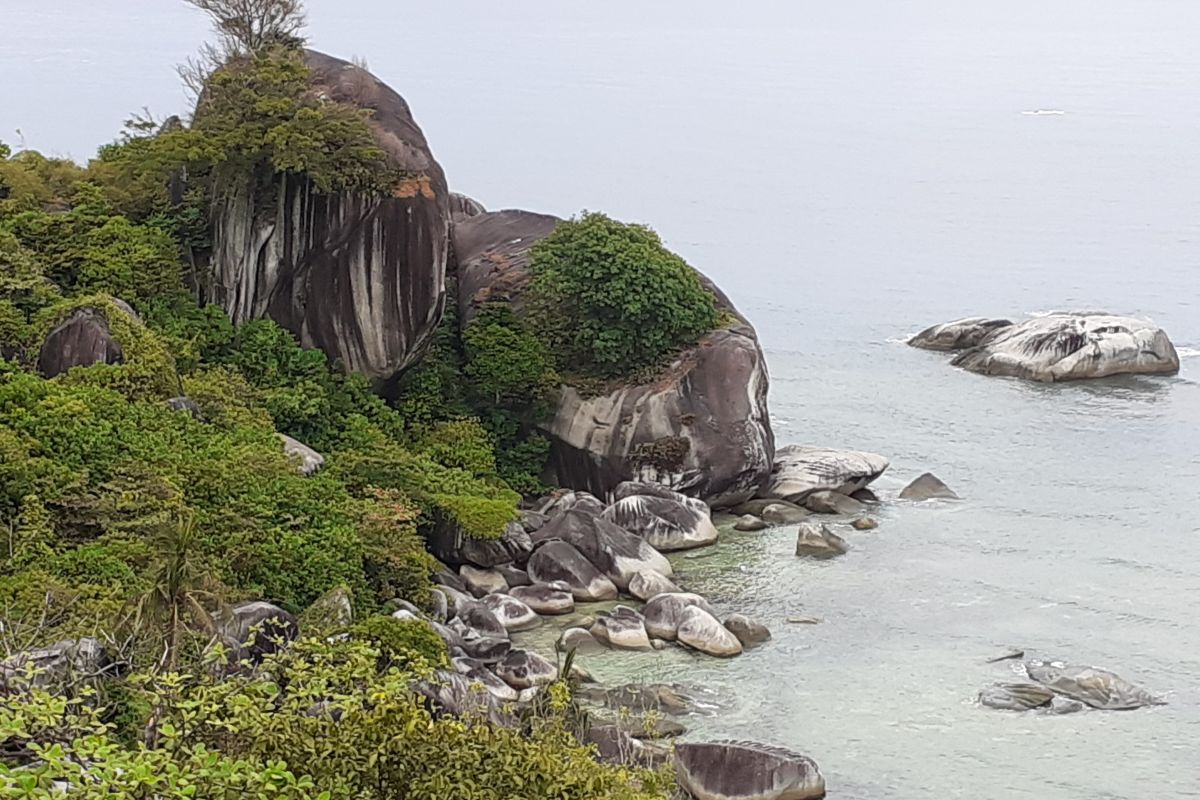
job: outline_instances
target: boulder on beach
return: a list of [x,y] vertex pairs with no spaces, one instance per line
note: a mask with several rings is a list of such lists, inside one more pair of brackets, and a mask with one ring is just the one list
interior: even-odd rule
[[1058,313],[1028,320],[1000,330],[977,346],[961,353],[952,361],[952,365],[985,375],[1008,376],[1043,382],[1051,382],[1098,378],[1123,374],[1173,374],[1179,372],[1180,364],[1178,353],[1166,333],[1153,323],[1135,318],[1088,312],[1084,313]]
[[801,522],[810,517],[812,512],[801,506],[787,502],[773,501],[762,510],[762,520],[770,525],[776,526],[794,524]]
[[517,598],[503,594],[490,594],[483,597],[481,601],[497,618],[508,632],[528,630],[537,627],[540,623],[540,617],[529,606]]
[[675,767],[678,784],[696,800],[817,800],[826,796],[825,783],[817,764],[810,758],[782,748],[747,742],[715,742],[709,743],[683,742],[675,745]]
[[522,602],[539,615],[561,615],[571,613],[575,608],[575,600],[571,587],[567,582],[556,581],[548,584],[539,584],[515,587],[510,591],[510,596]]
[[903,489],[899,495],[899,499],[919,502],[932,499],[959,499],[958,495],[943,482],[932,473],[926,472],[914,480]]
[[620,527],[643,538],[654,548],[661,551],[675,551],[705,546],[715,543],[718,538],[718,530],[712,523],[709,508],[703,502],[680,495],[676,497],[666,497],[651,495],[633,495],[621,499],[606,509],[603,516]]
[[733,614],[724,620],[724,626],[736,637],[743,647],[751,647],[767,641],[771,639],[771,633],[767,627],[742,614]]
[[1165,705],[1165,701],[1146,690],[1127,681],[1114,673],[1098,668],[1035,660],[1025,661],[1026,671],[1031,679],[1061,695],[1077,700],[1097,709],[1114,710],[1134,709],[1146,706]]
[[590,631],[589,629],[581,627],[572,627],[564,630],[560,635],[556,643],[556,650],[563,652],[568,652],[572,650],[578,650],[582,652],[594,651],[602,648],[600,643]]
[[468,591],[477,598],[481,598],[489,594],[506,592],[508,588],[507,582],[501,573],[494,569],[483,569],[464,564],[459,571],[459,575]]
[[535,550],[528,563],[527,570],[534,583],[545,584],[561,581],[568,586],[576,601],[589,602],[616,599],[619,593],[616,585],[590,562],[578,549],[566,541],[555,540],[544,543]]
[[854,529],[860,531],[866,531],[873,530],[879,527],[878,521],[872,517],[860,517],[852,522],[851,524]]
[[706,654],[718,657],[730,657],[738,655],[744,650],[739,639],[728,629],[718,621],[714,615],[703,609],[696,606],[689,606],[683,611],[676,633],[676,640],[682,644]]
[[494,668],[495,674],[513,689],[521,690],[546,685],[557,679],[558,671],[555,665],[542,656],[523,650],[511,650]]
[[847,553],[849,548],[846,542],[839,536],[831,531],[827,525],[807,522],[801,524],[798,529],[796,549],[796,555],[820,559],[832,558]]
[[651,649],[650,643],[643,616],[635,610],[626,606],[617,606],[608,614],[597,618],[591,627],[590,632],[597,640],[614,648],[643,651]]
[[981,317],[971,317],[934,325],[911,337],[907,343],[916,348],[939,351],[956,351],[978,346],[990,335],[1013,324],[1010,320]]
[[606,519],[574,508],[553,519],[533,535],[535,543],[557,539],[570,544],[615,584],[621,590],[627,589],[629,582],[639,571],[651,569],[669,577],[673,572],[670,562],[649,543]]
[[655,570],[641,570],[630,581],[628,590],[631,595],[644,602],[660,594],[681,591],[670,579]]
[[805,507],[811,511],[821,514],[854,515],[865,511],[865,505],[857,500],[839,492],[828,490],[821,490],[808,495],[804,501]]
[[[755,495],[769,469],[775,446],[767,410],[768,372],[755,330],[711,281],[699,274],[700,281],[713,293],[728,323],[702,336],[696,344],[681,351],[672,362],[647,380],[631,378],[599,393],[570,385],[562,386],[553,418],[542,427],[552,443],[548,469],[555,483],[605,495],[629,479],[661,484],[719,506],[732,505]],[[455,225],[453,241],[459,264],[459,309],[465,322],[485,303],[505,302],[520,310],[529,280],[529,249],[555,229],[559,219],[516,209],[479,214]]]
[[777,450],[773,469],[767,483],[759,496],[799,503],[814,492],[829,490],[847,495],[866,486],[880,476],[889,466],[889,459],[877,454],[857,451],[790,445]]
[[492,611],[487,605],[480,601],[471,600],[456,605],[456,614],[452,622],[460,624],[481,634],[507,638],[507,629],[504,624]]
[[676,592],[657,595],[647,603],[642,612],[647,630],[650,636],[668,641],[675,641],[679,627],[682,623],[687,609],[694,606],[702,609],[711,615],[713,611],[705,598],[693,593]]
[[762,519],[753,515],[747,514],[742,516],[734,523],[733,528],[740,532],[755,532],[763,530],[769,527],[768,523]]
[[511,564],[502,564],[495,567],[496,571],[503,577],[507,585],[511,588],[530,585],[531,581],[526,571]]

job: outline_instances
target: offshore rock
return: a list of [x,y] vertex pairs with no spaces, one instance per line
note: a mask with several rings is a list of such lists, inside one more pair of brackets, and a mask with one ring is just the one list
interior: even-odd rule
[[921,501],[932,499],[959,499],[959,496],[942,481],[931,473],[926,472],[913,481],[900,492],[899,498],[904,500]]
[[676,743],[675,752],[676,775],[679,785],[697,800],[815,800],[825,797],[825,783],[818,767],[812,759],[782,748],[747,742],[725,742],[703,743]]
[[1057,693],[1099,709],[1114,710],[1136,709],[1144,706],[1165,705],[1165,701],[1111,672],[1098,668],[1032,660],[1024,663],[1030,678]]
[[765,642],[771,639],[771,633],[767,627],[742,614],[733,614],[724,621],[724,625],[741,643],[743,647],[751,647]]
[[909,339],[907,343],[916,348],[939,351],[956,351],[978,346],[990,335],[1013,324],[1010,320],[981,317],[971,317],[935,325],[922,331]]
[[660,594],[667,593],[676,593],[681,590],[668,578],[655,570],[641,570],[630,581],[628,588],[629,593],[639,600],[645,602]]
[[709,655],[720,657],[731,657],[742,653],[743,646],[739,639],[710,613],[696,606],[690,606],[684,610],[676,634],[677,640],[682,644]]
[[644,619],[640,613],[626,606],[616,606],[609,615],[599,617],[590,628],[590,632],[595,639],[617,649],[648,651],[651,647]]
[[828,559],[847,553],[849,548],[846,542],[839,536],[831,531],[828,525],[806,522],[799,525],[797,538],[796,555],[820,559]]
[[1053,691],[1044,686],[1031,683],[1001,683],[987,687],[980,692],[978,698],[981,705],[991,708],[1003,710],[1024,711],[1050,705],[1055,696]]
[[762,497],[779,499],[798,504],[815,492],[829,490],[847,495],[865,487],[881,475],[889,466],[889,460],[881,455],[867,452],[789,445],[777,451],[773,468],[766,487],[761,493]]
[[317,347],[348,370],[386,383],[422,356],[443,313],[449,245],[450,197],[443,173],[403,98],[360,66],[309,50],[305,57],[314,77],[314,91],[327,98],[370,110],[371,132],[392,166],[404,174],[389,196],[381,199],[350,192],[320,194],[305,176],[277,175],[265,191],[260,179],[222,188],[211,218],[213,235],[211,299],[223,306],[236,326],[251,319],[270,318],[297,336],[304,347]]
[[1025,321],[1001,330],[977,346],[958,355],[951,364],[985,375],[1008,376],[1043,382],[1051,382],[1098,378],[1122,374],[1173,374],[1179,371],[1180,361],[1175,348],[1165,332],[1148,321],[1127,317],[1096,313],[1061,313]]
[[[732,320],[730,325],[708,333],[648,383],[621,383],[598,395],[586,394],[572,386],[563,386],[555,416],[544,428],[552,443],[549,468],[553,482],[605,496],[623,481],[636,480],[660,484],[723,508],[753,497],[769,471],[775,447],[767,410],[768,372],[755,331],[717,287],[700,274],[701,282],[716,296],[718,308]],[[512,210],[480,214],[464,220],[454,228],[454,246],[459,262],[459,306],[462,319],[468,321],[480,305],[490,302],[510,302],[518,311],[529,280],[529,249],[558,225],[557,217]]]

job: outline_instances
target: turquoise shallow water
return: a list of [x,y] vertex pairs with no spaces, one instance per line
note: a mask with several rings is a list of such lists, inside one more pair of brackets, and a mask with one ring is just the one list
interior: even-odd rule
[[[961,2],[853,0],[839,4],[672,2],[400,4],[381,0],[309,0],[315,44],[341,55],[361,55],[408,98],[455,187],[495,207],[519,206],[566,215],[587,207],[656,225],[668,243],[717,280],[759,328],[772,374],[771,406],[779,441],[865,448],[891,456],[894,465],[879,483],[885,498],[929,468],[965,497],[955,505],[887,505],[876,533],[848,533],[853,552],[829,564],[796,560],[792,530],[728,536],[718,548],[676,559],[688,585],[772,625],[773,643],[727,663],[681,653],[588,659],[601,678],[681,681],[713,688],[720,711],[693,719],[694,736],[731,735],[772,740],[811,752],[827,773],[831,796],[853,798],[1179,798],[1200,796],[1200,516],[1200,91],[1200,8],[1188,0]],[[82,157],[113,134],[123,116],[147,103],[160,114],[183,108],[170,66],[196,48],[205,26],[177,4],[155,0],[14,2],[5,7],[4,75],[21,75],[0,85],[0,137]],[[1104,308],[1153,317],[1189,355],[1178,377],[1045,387],[964,374],[895,340],[928,324],[970,314],[1014,315],[1061,308]],[[978,689],[1010,668],[981,663],[1007,645],[1109,667],[1168,696],[1165,708],[1051,718],[983,711],[970,702]],[[787,625],[796,614],[820,617],[820,626]]]

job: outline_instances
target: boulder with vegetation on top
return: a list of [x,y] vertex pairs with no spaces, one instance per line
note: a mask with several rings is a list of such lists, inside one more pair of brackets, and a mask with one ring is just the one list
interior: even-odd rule
[[[611,319],[622,319],[637,330],[627,337],[610,320],[608,333],[588,329],[589,313],[563,314],[572,321],[548,332],[552,350],[564,362],[562,374],[582,371],[585,356],[600,378],[566,379],[553,418],[542,426],[552,443],[548,470],[557,483],[605,495],[623,481],[639,479],[659,483],[717,506],[733,505],[754,496],[770,469],[775,446],[767,411],[768,374],[755,331],[716,286],[663,248],[656,235],[638,226],[622,226],[598,215],[587,215],[559,234],[560,219],[523,211],[501,211],[475,215],[454,226],[454,246],[459,262],[459,308],[464,322],[486,303],[505,302],[519,313],[531,299],[531,258],[545,258],[549,285],[568,287],[551,304],[563,308],[577,302],[591,309],[612,299]],[[637,364],[655,342],[668,342],[648,336],[667,320],[679,325],[664,332],[688,340],[681,348],[668,343],[656,362]],[[573,266],[592,262],[598,275],[589,287],[572,282]],[[668,276],[657,290],[636,284],[641,280],[656,280],[644,266],[652,264]],[[621,303],[634,294],[650,320],[643,324]],[[703,302],[677,301],[673,295],[712,298],[706,312]],[[553,233],[549,246],[531,252]],[[616,253],[595,259],[596,252]]]

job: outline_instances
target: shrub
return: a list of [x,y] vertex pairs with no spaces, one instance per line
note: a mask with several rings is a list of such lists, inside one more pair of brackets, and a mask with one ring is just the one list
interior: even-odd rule
[[403,620],[381,615],[375,615],[355,624],[351,631],[353,636],[370,642],[380,650],[380,669],[386,670],[394,667],[414,674],[431,675],[436,668],[450,667],[450,658],[446,643],[426,622],[419,620]]
[[714,299],[683,259],[667,250],[656,233],[647,227],[617,222],[600,213],[585,213],[580,217],[563,223],[532,249],[529,319],[563,370],[601,378],[618,377],[656,366],[680,348],[691,344],[720,321]]

